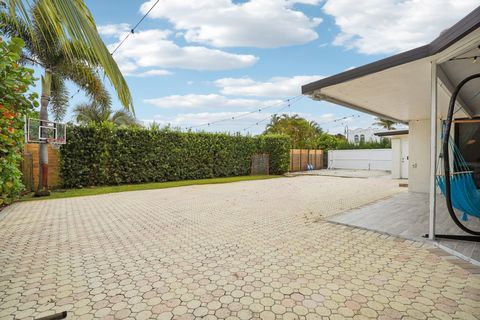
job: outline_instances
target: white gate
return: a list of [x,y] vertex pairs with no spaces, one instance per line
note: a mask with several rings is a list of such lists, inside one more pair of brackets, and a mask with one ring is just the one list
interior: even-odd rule
[[332,150],[328,151],[328,169],[349,169],[372,170],[378,170],[391,171],[392,163],[392,149],[354,149],[350,150]]

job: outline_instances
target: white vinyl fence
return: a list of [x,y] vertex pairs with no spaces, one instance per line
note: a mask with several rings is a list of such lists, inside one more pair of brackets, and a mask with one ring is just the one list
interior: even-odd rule
[[380,170],[391,171],[392,165],[392,149],[354,149],[350,150],[332,150],[328,151],[328,169],[351,169],[374,170]]

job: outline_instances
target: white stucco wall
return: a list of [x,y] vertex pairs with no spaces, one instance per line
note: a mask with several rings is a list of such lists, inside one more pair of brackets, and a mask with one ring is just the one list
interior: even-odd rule
[[328,153],[328,169],[350,169],[373,170],[381,170],[390,171],[392,166],[392,149],[358,149],[354,150],[330,150]]
[[352,130],[348,130],[347,134],[347,138],[348,142],[353,143],[355,143],[355,135],[358,135],[359,142],[360,140],[360,136],[363,134],[365,137],[365,142],[376,142],[380,141],[380,137],[373,135],[380,130],[378,130],[371,128],[362,129],[364,128],[360,128]]

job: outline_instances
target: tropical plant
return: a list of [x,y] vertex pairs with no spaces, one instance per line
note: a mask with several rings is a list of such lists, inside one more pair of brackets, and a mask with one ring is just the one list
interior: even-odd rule
[[394,125],[399,123],[391,120],[379,118],[376,118],[376,122],[373,123],[373,125],[379,126],[385,129],[390,130],[395,130],[395,129]]
[[24,125],[23,116],[29,113],[34,107],[38,105],[36,93],[28,93],[29,87],[34,84],[33,71],[24,67],[18,63],[21,57],[22,48],[24,44],[22,40],[17,38],[12,38],[9,42],[5,42],[0,37],[0,205],[7,204],[18,197],[23,187],[19,167],[23,146],[24,136],[23,129]]
[[336,149],[340,143],[342,143],[343,140],[333,135],[331,135],[327,133],[323,133],[318,136],[318,137],[316,141],[316,149],[320,149],[325,151],[329,150]]
[[[60,49],[66,56],[74,57],[83,56],[91,64],[100,67],[113,86],[124,108],[133,112],[132,98],[127,84],[111,54],[103,42],[97,30],[95,22],[91,13],[83,0],[2,0],[3,6],[15,23],[14,28],[21,30],[21,21],[24,25],[31,26],[36,22],[46,27],[40,37],[34,37],[34,29],[30,28],[24,31],[29,32],[34,46],[42,48],[41,42],[52,45],[48,40],[53,38],[58,40],[61,44]],[[35,11],[36,15],[31,14]]]
[[269,134],[283,134],[288,135],[291,139],[291,148],[314,148],[318,137],[323,131],[315,121],[309,121],[296,114],[291,116],[287,114],[283,114],[280,116],[274,113],[269,124],[267,124],[266,129],[264,133]]
[[122,110],[113,111],[109,106],[104,106],[94,102],[89,103],[82,103],[77,105],[74,110],[74,117],[77,122],[84,125],[91,123],[95,123],[110,122],[115,126],[137,126],[138,124],[133,114],[128,111]]
[[[132,99],[127,85],[117,65],[99,36],[92,16],[82,0],[41,0],[31,1],[7,0],[6,9],[0,12],[0,23],[1,31],[9,36],[16,36],[22,38],[26,43],[27,50],[25,60],[44,68],[44,74],[41,79],[42,89],[40,116],[40,120],[48,120],[48,106],[50,101],[57,117],[62,117],[68,97],[64,82],[65,78],[71,80],[78,85],[92,98],[102,105],[106,106],[110,104],[110,98],[99,77],[97,70],[103,70],[115,89],[125,109],[133,111]],[[40,175],[37,195],[48,195],[48,156],[46,144],[41,144],[39,149]]]

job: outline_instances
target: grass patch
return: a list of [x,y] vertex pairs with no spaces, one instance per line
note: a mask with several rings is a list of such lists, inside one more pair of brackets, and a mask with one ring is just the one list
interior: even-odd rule
[[261,180],[282,177],[278,175],[259,175],[255,176],[246,176],[228,177],[205,179],[192,180],[174,181],[139,184],[120,185],[114,186],[107,186],[91,187],[79,189],[53,190],[50,196],[46,197],[34,197],[33,194],[22,197],[19,201],[47,200],[65,198],[86,196],[97,195],[130,191],[136,191],[158,189],[170,188],[195,185],[219,184],[243,181]]

